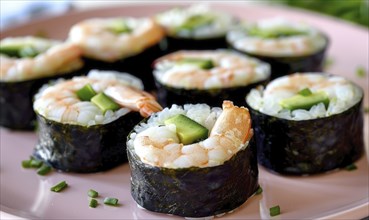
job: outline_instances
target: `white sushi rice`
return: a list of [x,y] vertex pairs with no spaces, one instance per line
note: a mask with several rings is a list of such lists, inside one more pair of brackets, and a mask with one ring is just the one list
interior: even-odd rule
[[132,132],[130,138],[129,142],[133,145],[133,140],[137,134],[147,129],[147,128],[164,125],[164,121],[169,118],[179,114],[183,114],[193,120],[205,127],[210,131],[211,130],[222,111],[222,109],[218,107],[214,107],[212,108],[206,104],[187,104],[182,107],[178,105],[173,105],[169,108],[165,108],[160,112],[154,114],[148,119],[146,123],[141,123],[134,128],[134,132]]
[[[254,109],[268,115],[290,120],[307,120],[327,117],[344,112],[359,102],[363,96],[363,90],[351,82],[340,76],[329,75],[322,73],[306,73],[304,74],[295,74],[278,78],[268,84],[265,89],[261,87],[254,89],[252,89],[246,98],[248,104]],[[327,110],[323,103],[320,103],[311,107],[310,110],[299,109],[291,111],[292,110],[283,109],[280,103],[281,100],[295,95],[304,88],[308,88],[313,92],[323,91],[327,94],[330,100]]]
[[[192,38],[197,39],[218,37],[219,36],[225,35],[227,31],[233,28],[236,24],[236,20],[231,15],[211,10],[208,5],[204,4],[197,4],[191,6],[187,8],[175,8],[171,10],[165,12],[158,15],[156,19],[165,29],[167,29],[170,35],[174,35],[185,38]],[[208,25],[204,25],[199,27],[192,30],[183,30],[177,31],[177,28],[187,21],[190,17],[199,15],[206,15],[214,17],[215,21]]]
[[[271,72],[270,65],[259,60],[236,52],[220,49],[221,50],[206,51],[188,51],[184,50],[173,53],[161,58],[155,64],[154,76],[156,80],[165,85],[176,88],[195,89],[203,89],[226,88],[241,86],[245,86],[266,80],[270,77]],[[184,58],[190,58],[211,60],[214,63],[215,67],[209,70],[204,70],[197,66],[193,65],[177,65],[176,56]],[[210,73],[206,79],[200,78],[201,75],[204,75]]]
[[[310,55],[324,48],[328,43],[326,38],[316,29],[303,22],[294,22],[282,17],[276,17],[258,21],[255,23],[248,23],[244,22],[239,28],[231,31],[227,34],[227,41],[237,49],[244,52],[267,56],[291,56]],[[251,28],[256,27],[262,30],[269,31],[286,28],[298,31],[306,32],[306,34],[277,38],[264,38],[256,36],[247,36],[247,29]]]
[[[95,91],[99,92],[103,88],[100,88],[104,81],[117,81],[122,84],[132,86],[138,89],[144,89],[141,80],[127,73],[122,73],[114,71],[107,71],[91,70],[87,76],[88,77],[75,77],[71,80],[59,79],[49,84],[46,84],[40,88],[39,92],[35,95],[35,99],[33,107],[36,112],[50,120],[70,124],[75,124],[85,126],[91,126],[101,124],[107,124],[114,121],[130,112],[131,110],[127,108],[121,108],[116,111],[108,110],[104,114],[96,105],[91,102],[85,101],[80,101],[76,104],[72,105],[79,109],[79,114],[72,120],[64,121],[63,115],[66,110],[67,106],[62,106],[55,101],[58,99],[51,99],[47,98],[48,94],[56,91],[61,93],[65,93],[63,100],[65,105],[69,102],[73,103],[78,98],[75,92],[86,84],[86,79],[95,79],[102,84],[91,84]],[[70,88],[63,90],[64,85],[72,80],[76,83],[75,88]]]

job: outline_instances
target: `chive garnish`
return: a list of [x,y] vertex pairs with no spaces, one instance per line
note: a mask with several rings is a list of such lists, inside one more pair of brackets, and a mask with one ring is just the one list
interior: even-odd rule
[[34,168],[40,168],[43,164],[43,162],[39,160],[33,159],[31,159],[30,164],[31,167]]
[[103,93],[100,93],[91,98],[91,102],[98,106],[103,112],[104,114],[107,110],[111,110],[114,111],[119,109],[120,108],[118,104],[116,103],[109,97]]
[[118,204],[118,199],[110,197],[106,197],[104,200],[104,204],[113,206],[117,206]]
[[92,198],[94,198],[98,197],[98,192],[92,189],[91,188],[88,192],[88,196]]
[[276,216],[280,214],[280,208],[278,204],[277,206],[271,207],[270,210],[270,216]]
[[356,73],[357,77],[362,78],[364,78],[365,77],[367,73],[364,67],[360,66],[356,68]]
[[61,182],[56,185],[52,187],[51,186],[51,191],[55,192],[59,192],[65,189],[68,185],[66,182],[67,181],[63,181]]
[[355,164],[351,164],[347,166],[344,168],[348,171],[352,171],[357,169],[357,166]]
[[94,208],[96,208],[98,204],[98,201],[97,200],[92,198],[89,203],[89,207]]
[[263,190],[260,185],[255,194],[258,195],[262,193],[263,191]]
[[96,93],[90,84],[86,84],[86,85],[77,91],[76,93],[79,99],[83,101],[90,101],[92,97],[93,97],[97,94]]
[[22,163],[22,167],[25,168],[31,168],[31,160],[23,160]]
[[43,164],[39,169],[38,167],[37,173],[38,175],[42,175],[43,176],[49,173],[52,169],[51,167],[45,164]]

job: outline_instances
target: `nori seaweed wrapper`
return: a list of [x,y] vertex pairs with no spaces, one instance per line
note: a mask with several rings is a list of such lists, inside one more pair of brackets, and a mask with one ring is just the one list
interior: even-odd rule
[[228,47],[225,35],[216,37],[208,38],[203,38],[199,39],[191,38],[184,38],[173,36],[167,36],[167,37],[163,39],[163,45],[165,45],[165,50],[164,48],[165,53],[169,53],[180,50],[213,50],[217,49],[226,48]]
[[243,150],[241,150],[230,159],[223,164],[218,166],[201,168],[195,167],[175,169],[158,167],[143,163],[134,151],[132,146],[127,147],[129,163],[131,170],[131,193],[134,200],[141,206],[146,209],[151,211],[176,215],[186,217],[200,217],[213,216],[231,211],[242,205],[246,200],[254,194],[258,188],[258,172],[255,143],[252,138],[248,146]]
[[267,115],[256,110],[248,105],[252,119],[258,151],[258,159],[259,163],[268,169],[283,174],[295,175],[314,174],[321,173],[338,168],[341,168],[351,164],[361,157],[364,151],[364,141],[362,100],[351,108],[341,113],[327,117],[300,121],[288,120]]
[[82,75],[86,73],[85,68],[66,74],[43,78],[34,79],[16,82],[8,82],[0,81],[0,125],[12,129],[27,130],[31,130],[35,128],[36,124],[36,116],[33,110],[33,97],[37,92],[40,87],[44,84],[48,83],[50,80],[54,80],[58,78],[73,78],[71,77]]
[[154,80],[152,73],[153,69],[152,64],[154,60],[163,55],[162,45],[159,43],[150,47],[138,54],[130,57],[124,58],[114,62],[108,62],[95,59],[89,58],[84,57],[83,59],[87,68],[90,70],[94,69],[103,70],[112,70],[120,72],[126,72],[137,77],[141,79],[144,85],[145,90],[151,91],[155,89],[155,85]]
[[107,124],[100,124],[87,127],[79,125],[65,124],[50,120],[38,114],[37,119],[39,123],[39,140],[33,153],[35,157],[43,161],[56,169],[69,172],[74,172],[85,173],[103,171],[114,167],[127,161],[126,148],[126,143],[127,135],[131,130],[142,118],[138,112],[131,112]]
[[176,88],[165,85],[156,80],[157,92],[157,98],[160,104],[164,107],[170,106],[173,104],[181,105],[188,104],[205,103],[211,106],[217,107],[221,107],[224,100],[229,100],[233,101],[236,105],[240,106],[244,106],[246,103],[244,98],[250,90],[258,85],[266,85],[269,81],[269,77],[268,79],[248,85],[244,86],[240,86],[227,88],[207,89],[202,90],[198,89],[192,89]]
[[289,56],[285,57],[281,56],[274,56],[260,55],[243,51],[237,49],[231,44],[228,45],[234,50],[243,54],[256,58],[265,62],[269,63],[271,67],[271,78],[274,79],[283,76],[298,72],[322,72],[325,56],[326,50],[329,44],[329,40],[328,37],[324,36],[326,40],[326,45],[320,50],[310,55],[298,56]]

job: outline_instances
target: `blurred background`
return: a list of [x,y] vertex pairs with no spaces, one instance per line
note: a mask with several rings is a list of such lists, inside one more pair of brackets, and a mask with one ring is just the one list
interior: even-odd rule
[[[48,16],[54,16],[59,15],[71,10],[85,10],[90,8],[103,7],[107,7],[113,5],[129,3],[135,3],[144,4],[146,1],[110,1],[94,0],[90,1],[82,0],[0,0],[0,29],[3,30],[33,19],[37,19]],[[369,0],[263,0],[259,1],[251,0],[245,0],[242,2],[253,4],[264,4],[288,6],[313,11],[331,16],[369,28]]]

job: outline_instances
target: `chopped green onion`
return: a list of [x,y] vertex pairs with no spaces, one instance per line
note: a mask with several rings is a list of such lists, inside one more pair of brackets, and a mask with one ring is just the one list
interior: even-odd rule
[[305,88],[301,90],[297,93],[303,96],[307,96],[313,94],[309,88]]
[[278,204],[277,206],[271,207],[270,210],[270,216],[276,216],[280,214],[280,208]]
[[103,93],[100,93],[96,95],[91,99],[91,102],[98,106],[103,112],[104,114],[107,110],[111,110],[114,111],[119,109],[120,107],[118,104],[113,101],[113,100]]
[[25,168],[31,168],[31,160],[23,160],[22,163],[22,167]]
[[106,197],[104,200],[104,204],[108,205],[117,206],[118,204],[118,199],[109,197]]
[[89,207],[94,208],[96,208],[98,204],[98,201],[97,200],[92,198],[89,203]]
[[258,195],[262,193],[263,191],[263,190],[260,185],[255,194]]
[[35,159],[31,159],[30,164],[32,168],[40,168],[43,164],[43,162],[39,160]]
[[357,169],[357,166],[355,164],[351,164],[347,166],[344,168],[348,171],[352,171]]
[[55,192],[59,192],[65,189],[68,185],[66,182],[67,181],[63,181],[61,182],[56,185],[52,187],[51,186],[51,191]]
[[98,197],[98,192],[92,189],[91,188],[88,192],[88,196],[92,198],[94,198]]
[[51,167],[45,164],[43,164],[39,169],[38,167],[37,173],[38,175],[42,175],[43,176],[49,173],[52,169]]
[[96,93],[90,84],[86,84],[86,85],[77,91],[76,93],[79,99],[83,101],[90,101],[92,97],[93,97],[97,94]]
[[367,74],[367,73],[364,67],[360,66],[358,67],[357,67],[356,71],[356,75],[361,78],[364,78]]

